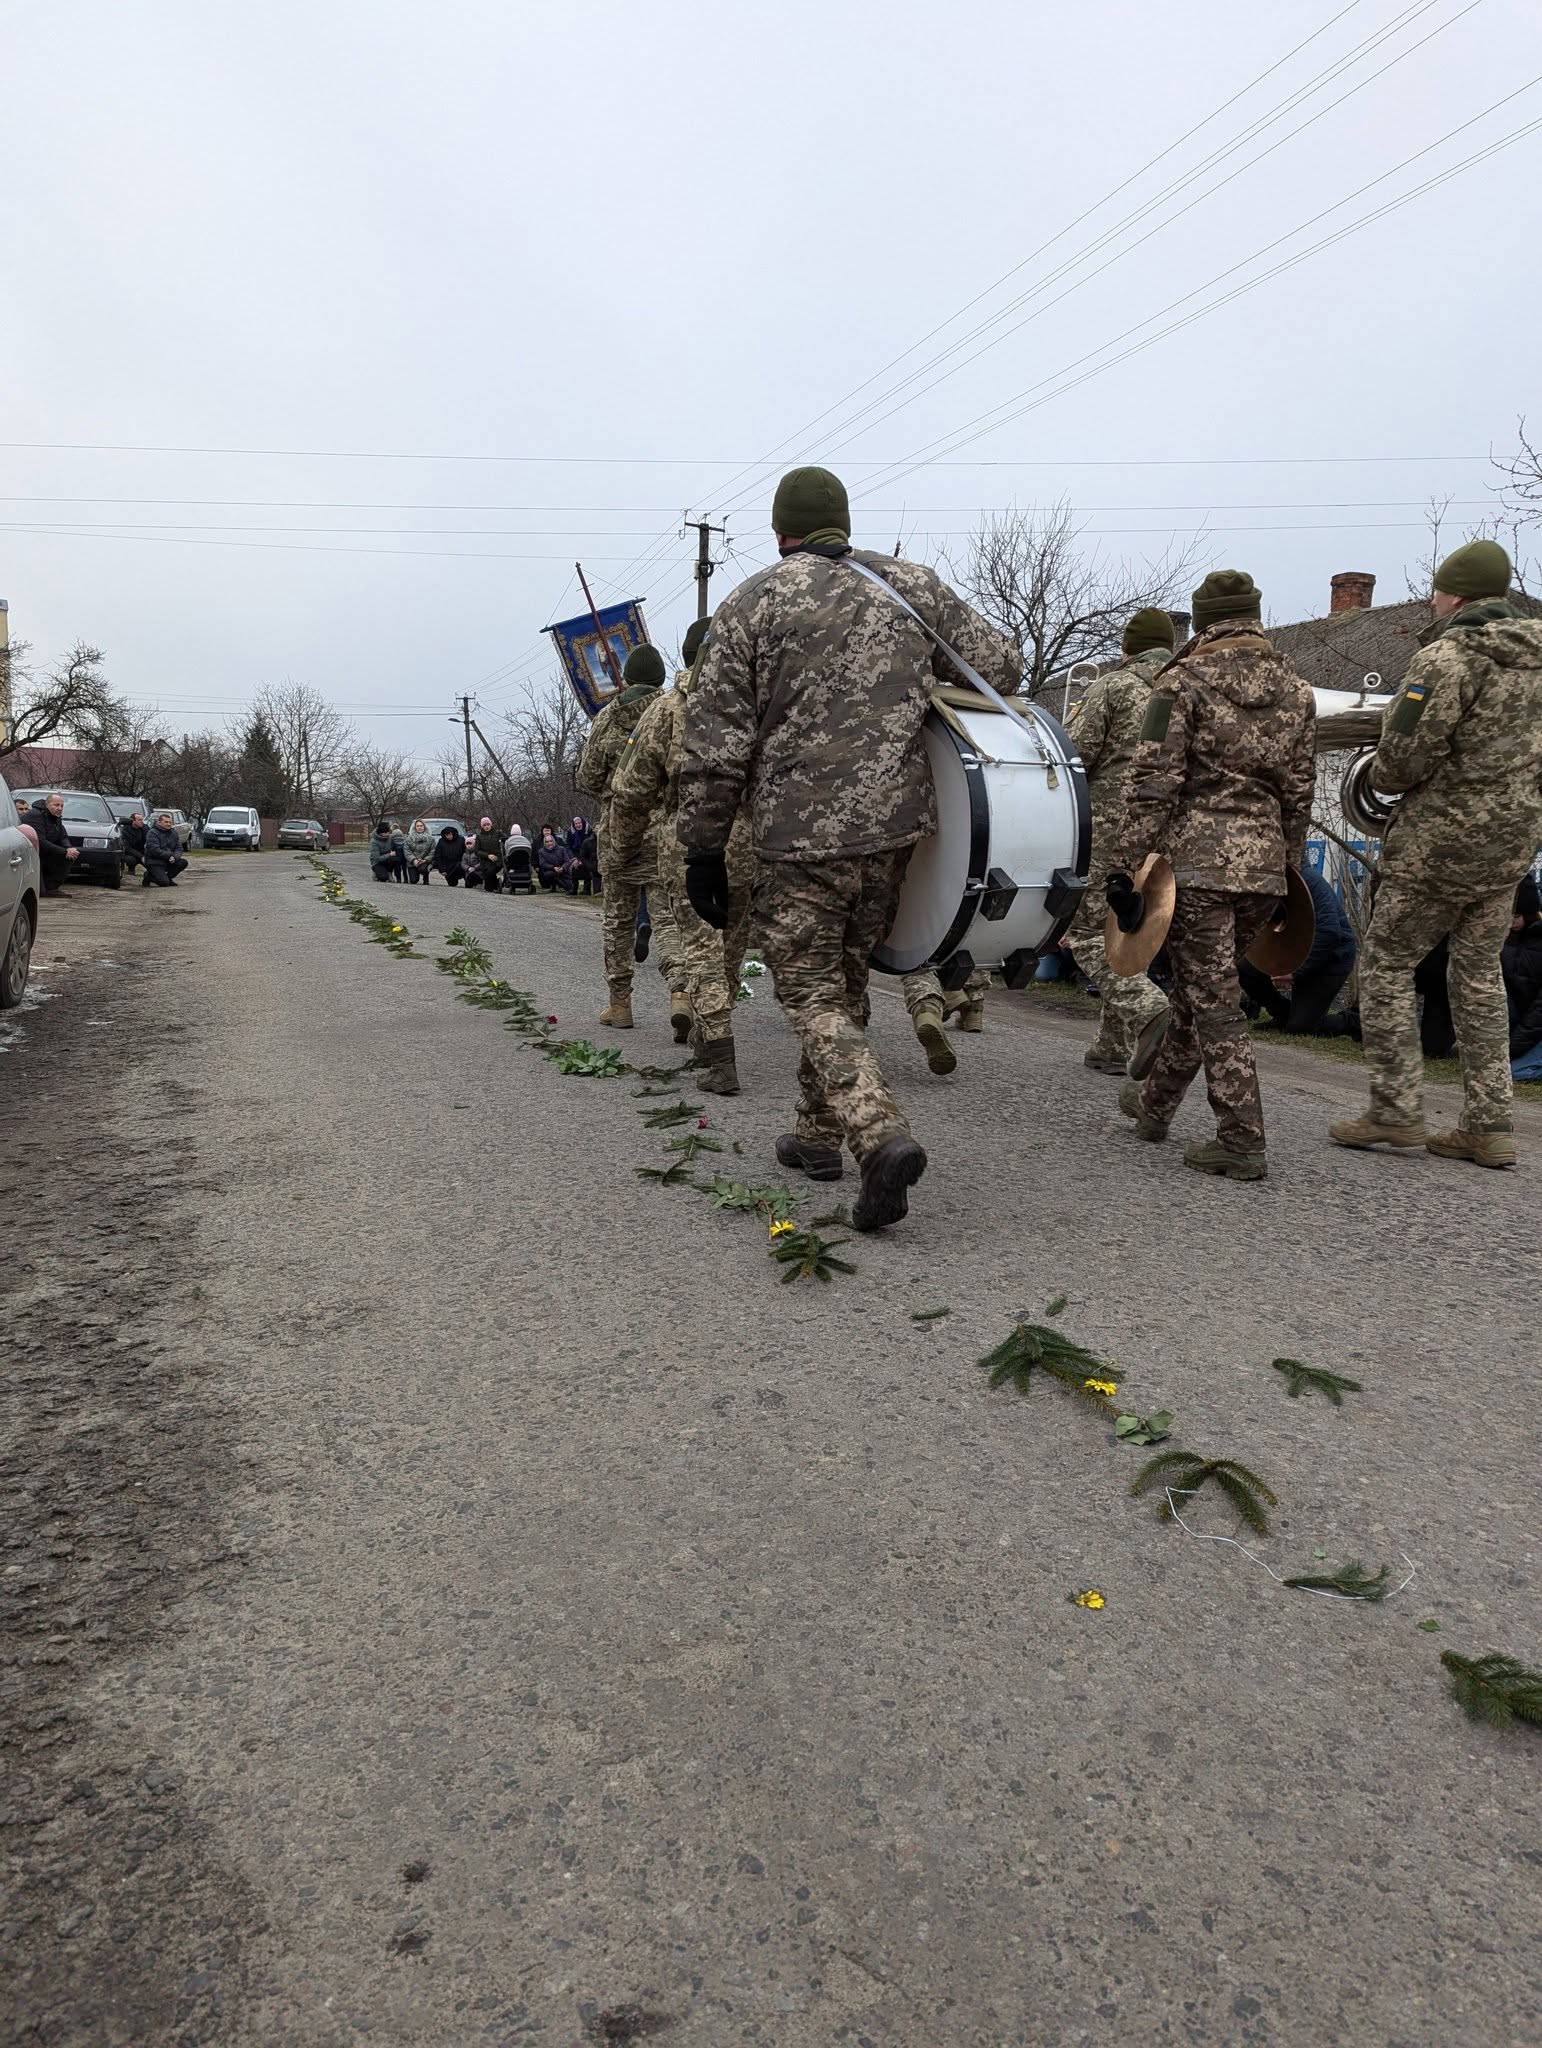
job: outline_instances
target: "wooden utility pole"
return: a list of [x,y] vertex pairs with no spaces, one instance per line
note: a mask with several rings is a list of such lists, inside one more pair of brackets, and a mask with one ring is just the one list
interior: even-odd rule
[[705,520],[685,521],[686,526],[695,528],[698,536],[698,551],[695,572],[697,595],[697,618],[705,620],[709,612],[707,589],[708,581],[716,566],[710,558],[709,537],[712,533],[726,534],[726,529],[721,526],[714,526]]
[[[471,720],[471,727],[482,744],[487,754],[504,778],[506,783],[512,785],[513,779],[508,770],[493,749],[477,721]],[[486,788],[486,780],[484,774],[484,792]]]
[[475,804],[472,744],[472,723],[469,705],[469,694],[461,697],[462,719],[464,730],[467,779],[467,796],[468,804]]
[[11,738],[12,724],[11,672],[9,644],[8,602],[0,597],[0,745],[7,744]]

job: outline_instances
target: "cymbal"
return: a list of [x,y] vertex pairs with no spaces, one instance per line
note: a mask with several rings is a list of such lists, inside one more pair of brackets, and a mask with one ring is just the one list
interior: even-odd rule
[[1110,971],[1127,978],[1144,972],[1164,944],[1172,918],[1176,889],[1173,871],[1165,856],[1153,852],[1134,873],[1133,882],[1146,901],[1141,926],[1130,934],[1121,930],[1111,909],[1105,921],[1104,950]]
[[1315,936],[1315,911],[1310,891],[1299,872],[1292,867],[1286,874],[1286,905],[1283,920],[1263,929],[1248,948],[1244,957],[1257,970],[1272,977],[1283,977],[1293,973],[1307,957]]

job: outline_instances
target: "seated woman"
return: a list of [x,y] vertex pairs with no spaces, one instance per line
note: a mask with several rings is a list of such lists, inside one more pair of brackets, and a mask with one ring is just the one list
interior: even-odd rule
[[536,850],[536,858],[540,883],[543,890],[552,891],[559,886],[572,895],[576,890],[574,871],[577,864],[567,846],[556,839],[553,827],[547,825],[542,828],[541,841]]
[[374,879],[383,882],[400,880],[397,851],[392,842],[392,828],[388,820],[382,819],[377,821],[369,842],[369,858]]
[[466,843],[460,831],[453,825],[446,825],[441,831],[435,844],[431,866],[443,874],[448,885],[454,887],[461,881],[466,848]]

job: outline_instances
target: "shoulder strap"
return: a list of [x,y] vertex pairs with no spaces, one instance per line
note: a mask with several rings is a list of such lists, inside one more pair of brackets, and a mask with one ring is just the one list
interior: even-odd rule
[[885,594],[919,624],[927,636],[967,680],[999,710],[1012,719],[1030,736],[1047,767],[1053,765],[1036,721],[1016,708],[940,635],[888,581],[849,554],[838,559]]

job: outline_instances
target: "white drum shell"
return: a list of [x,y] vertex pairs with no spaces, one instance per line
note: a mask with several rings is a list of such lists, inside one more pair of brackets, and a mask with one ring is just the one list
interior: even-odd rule
[[[936,835],[917,844],[909,865],[894,926],[873,956],[873,966],[896,975],[943,964],[961,950],[978,966],[997,967],[1016,954],[1036,954],[1055,942],[1069,918],[1063,903],[1065,877],[1086,881],[1090,852],[1090,821],[1084,771],[1073,746],[1055,720],[1028,712],[1042,745],[1006,714],[985,706],[930,713],[923,731],[937,796],[939,827]],[[986,881],[994,872],[1008,877],[1016,892],[1002,916],[985,915],[1002,900],[989,894]]]

